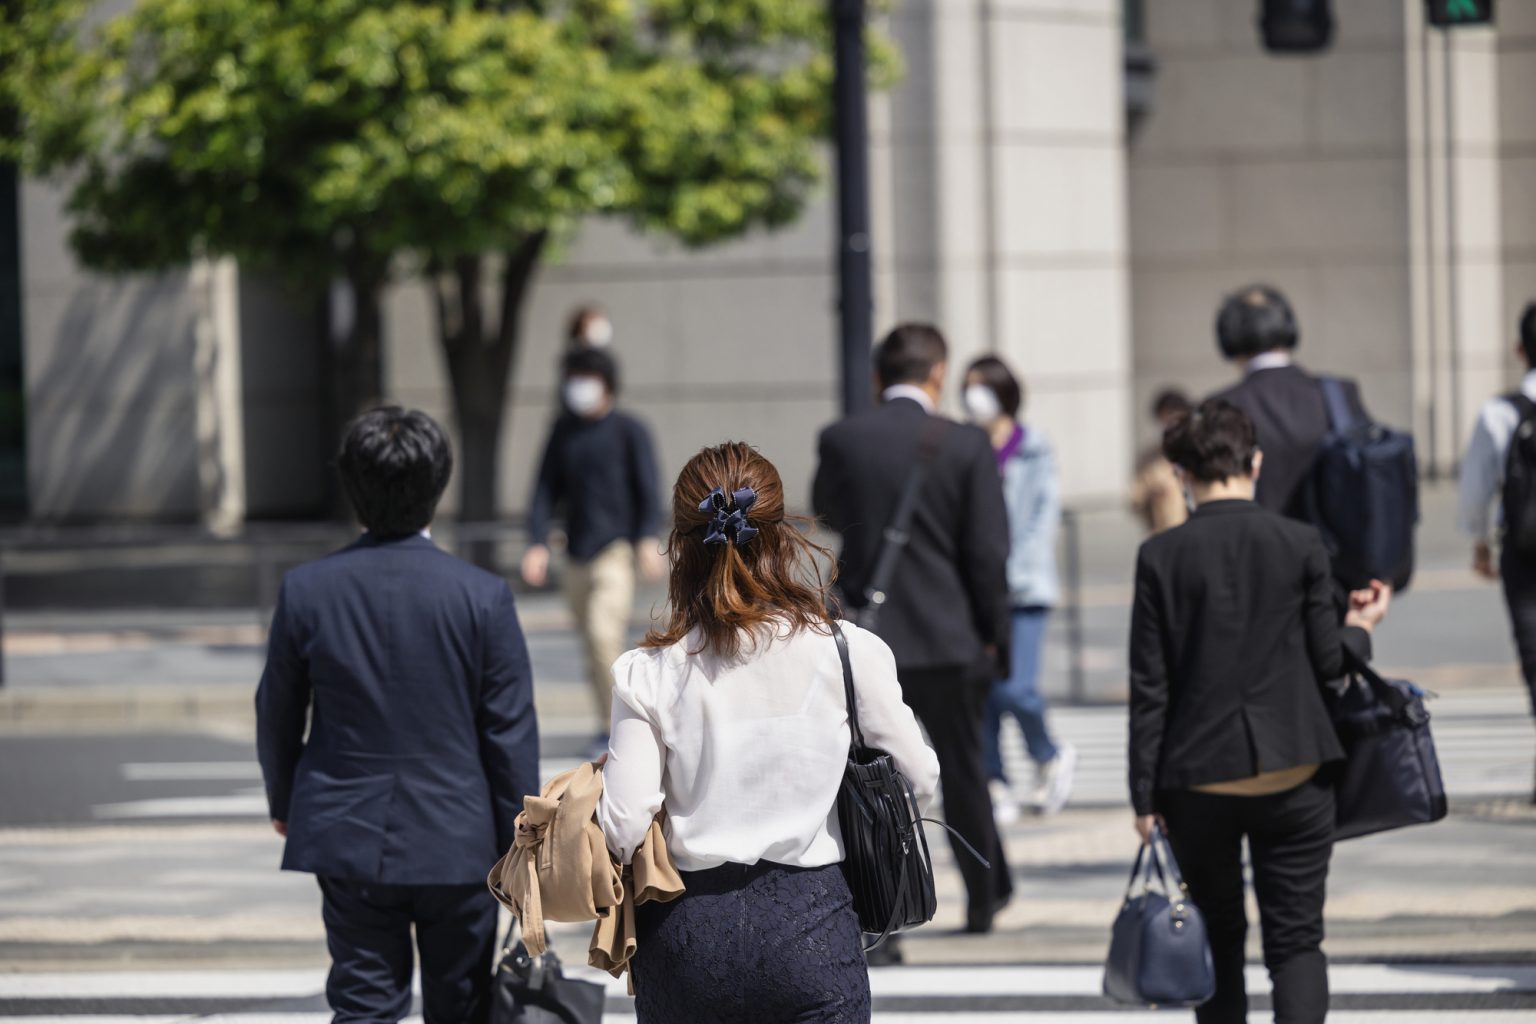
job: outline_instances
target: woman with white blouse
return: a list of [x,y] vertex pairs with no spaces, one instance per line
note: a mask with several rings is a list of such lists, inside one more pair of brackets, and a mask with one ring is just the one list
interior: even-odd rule
[[[859,927],[839,865],[844,853],[835,807],[850,738],[841,667],[813,545],[785,514],[782,483],[775,467],[748,444],[730,443],[701,451],[684,468],[673,491],[668,623],[616,661],[611,738],[598,817],[611,851],[627,864],[658,812],[665,810],[667,846],[687,889],[674,903],[641,905],[633,972],[638,1017],[642,1024],[727,1022],[833,1024],[869,1021],[871,1002]],[[893,656],[878,636],[841,622],[850,647],[859,717],[868,743],[888,751],[926,806],[938,786],[938,764],[901,697]]]

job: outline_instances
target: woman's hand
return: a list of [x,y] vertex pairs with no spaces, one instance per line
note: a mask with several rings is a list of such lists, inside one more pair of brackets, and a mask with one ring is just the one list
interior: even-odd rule
[[1151,843],[1152,831],[1161,824],[1159,815],[1139,815],[1134,818],[1134,827],[1143,844]]
[[1366,588],[1349,593],[1349,608],[1345,618],[1345,625],[1355,626],[1370,631],[1384,619],[1391,602],[1393,591],[1391,585],[1379,580],[1372,580]]

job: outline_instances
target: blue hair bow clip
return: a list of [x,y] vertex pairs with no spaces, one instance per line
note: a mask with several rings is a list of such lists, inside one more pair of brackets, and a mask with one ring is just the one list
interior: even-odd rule
[[703,543],[707,545],[732,543],[739,548],[757,535],[759,531],[750,524],[746,515],[757,499],[757,493],[751,488],[742,488],[733,492],[728,499],[723,488],[717,487],[697,506],[700,512],[713,512],[713,517],[707,525]]

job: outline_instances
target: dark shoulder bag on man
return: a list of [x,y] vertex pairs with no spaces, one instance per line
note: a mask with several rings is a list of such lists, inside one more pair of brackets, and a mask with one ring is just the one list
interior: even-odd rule
[[[878,936],[869,948],[873,948],[894,932],[929,922],[936,912],[937,902],[930,855],[921,824],[934,819],[922,819],[913,788],[887,752],[867,745],[859,723],[850,654],[845,633],[834,623],[832,627],[841,662],[851,735],[849,754],[836,804],[845,852],[842,868],[862,931]],[[962,844],[985,866],[991,865],[962,839]]]
[[1528,559],[1536,559],[1536,403],[1522,393],[1516,392],[1506,398],[1517,409],[1519,419],[1506,456],[1502,494],[1503,530],[1504,543],[1512,551]]
[[1412,435],[1355,416],[1348,405],[1342,380],[1324,377],[1319,380],[1328,412],[1329,430],[1319,449],[1309,486],[1309,519],[1318,527],[1330,552],[1335,576],[1350,589],[1364,588],[1373,580],[1389,581],[1399,593],[1407,587],[1414,568],[1414,535],[1419,516],[1417,464]]
[[1384,679],[1366,663],[1349,654],[1350,673],[1341,692],[1327,687],[1333,722],[1347,756],[1336,778],[1336,841],[1439,820],[1447,815],[1447,798],[1430,729],[1424,691],[1408,681]]
[[884,531],[869,580],[863,592],[864,604],[855,617],[855,621],[863,628],[874,632],[903,550],[910,539],[910,529],[920,491],[928,470],[942,443],[944,420],[931,415],[920,438],[912,466],[908,470],[892,517]]

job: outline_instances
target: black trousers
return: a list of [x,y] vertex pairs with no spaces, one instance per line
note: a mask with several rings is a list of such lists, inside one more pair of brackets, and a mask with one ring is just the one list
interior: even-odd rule
[[413,966],[412,925],[420,954],[423,1012],[426,1024],[476,1024],[488,1018],[491,974],[495,947],[496,903],[484,884],[457,886],[403,886],[363,883],[320,877],[319,883],[323,896],[323,913],[332,965],[325,990],[337,1024],[394,1024],[410,1013]]
[[991,863],[990,869],[981,864],[951,836],[950,842],[967,891],[969,909],[985,913],[1011,896],[1013,884],[993,815],[982,749],[982,720],[992,681],[965,667],[913,670],[897,668],[903,696],[927,732],[939,762],[946,822]]
[[1536,563],[1506,548],[1501,557],[1501,572],[1503,587],[1523,677],[1531,696],[1533,712],[1536,712]]
[[1159,793],[1158,806],[1166,821],[1169,840],[1193,899],[1206,921],[1218,983],[1214,998],[1195,1012],[1198,1024],[1245,1024],[1247,1011],[1244,971],[1247,924],[1244,901],[1242,839],[1247,836],[1260,918],[1265,963],[1273,984],[1274,1018],[1277,1024],[1316,1024],[1325,1020],[1329,1003],[1326,959],[1322,949],[1326,882],[1333,843],[1335,808],[1332,786],[1321,775],[1287,792],[1263,797],[1226,796],[1182,790]]

